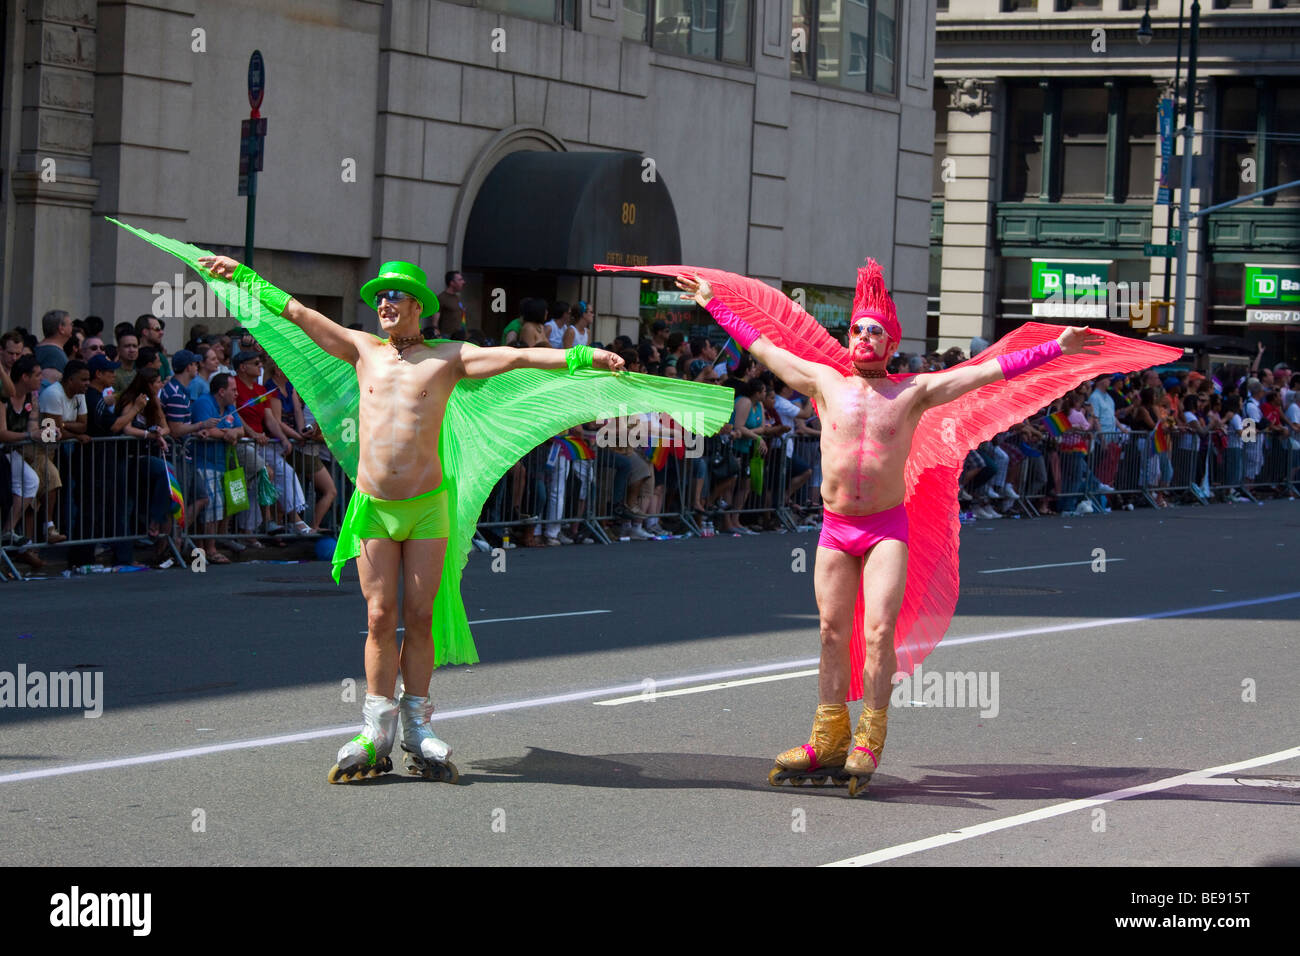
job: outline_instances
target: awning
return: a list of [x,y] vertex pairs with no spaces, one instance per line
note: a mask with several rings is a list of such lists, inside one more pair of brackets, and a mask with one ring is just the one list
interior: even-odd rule
[[1199,335],[1166,334],[1147,337],[1150,342],[1183,348],[1198,353],[1210,353],[1249,356],[1255,355],[1256,347],[1246,339],[1238,337],[1221,335]]
[[636,265],[677,262],[681,259],[678,225],[671,196],[651,163],[638,154],[627,152],[554,152],[528,151],[511,154],[500,161],[485,178],[471,210],[462,251],[462,268],[467,270],[502,269],[538,270],[594,275],[593,264]]

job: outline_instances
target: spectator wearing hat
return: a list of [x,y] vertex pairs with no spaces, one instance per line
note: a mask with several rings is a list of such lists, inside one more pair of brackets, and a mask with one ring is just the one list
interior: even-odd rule
[[[209,563],[226,564],[230,560],[217,549],[217,536],[227,534],[229,518],[226,514],[225,503],[224,477],[227,470],[228,449],[238,446],[239,440],[252,434],[240,417],[235,405],[237,390],[235,378],[224,373],[215,373],[209,382],[209,391],[194,402],[193,415],[196,423],[214,421],[213,425],[201,430],[195,448],[195,464],[199,477],[206,486],[210,501],[203,526],[205,552]],[[246,546],[226,539],[225,545],[236,551],[244,551]]]
[[[287,461],[292,449],[289,438],[281,426],[282,409],[273,386],[258,383],[258,377],[262,364],[261,356],[251,350],[235,355],[237,402],[243,420],[253,431],[258,447],[259,460],[273,478],[279,503],[283,508],[292,529],[300,534],[310,533],[311,529],[300,516],[306,505],[301,484]],[[268,520],[268,533],[275,534],[283,529]],[[270,443],[272,436],[279,443],[273,448]],[[250,507],[248,514],[255,510]]]

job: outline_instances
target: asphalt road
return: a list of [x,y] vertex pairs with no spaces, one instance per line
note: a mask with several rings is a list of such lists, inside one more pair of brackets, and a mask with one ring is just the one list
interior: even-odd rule
[[[885,759],[866,797],[851,801],[843,788],[772,788],[766,780],[775,753],[805,741],[816,700],[812,533],[510,551],[504,572],[492,572],[488,555],[472,555],[464,590],[483,664],[435,673],[439,733],[452,744],[462,783],[454,787],[395,774],[359,785],[327,786],[324,774],[359,723],[360,703],[345,699],[349,679],[361,696],[364,610],[353,570],[336,589],[324,564],[253,565],[14,583],[1,586],[0,671],[102,673],[102,717],[84,720],[80,711],[0,707],[0,862],[6,865],[466,864],[809,865],[848,861],[881,865],[1243,865],[1300,862],[1300,503],[1269,503],[1033,521],[980,522],[962,529],[963,594],[947,639],[922,666],[953,686],[908,688],[917,705],[893,707]],[[985,687],[983,703],[955,697],[960,674]]]

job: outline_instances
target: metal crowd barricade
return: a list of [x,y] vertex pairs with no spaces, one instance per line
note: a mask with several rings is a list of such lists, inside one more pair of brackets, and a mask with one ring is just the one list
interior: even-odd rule
[[818,437],[797,434],[792,437],[793,447],[789,468],[786,488],[790,487],[798,479],[793,473],[793,463],[796,459],[809,467],[810,478],[787,496],[791,507],[782,507],[782,518],[796,531],[802,520],[821,508],[820,490],[821,484],[821,456],[820,441]]
[[1297,451],[1291,447],[1292,440],[1289,435],[1268,430],[1261,424],[1256,429],[1254,442],[1243,442],[1243,478],[1240,487],[1250,497],[1257,500],[1257,493],[1266,490],[1295,495],[1297,490],[1296,471]]
[[[13,527],[32,541],[21,549],[7,545],[0,553],[0,561],[13,577],[22,578],[11,557],[19,550],[48,548],[55,545],[70,548],[89,547],[112,546],[116,564],[127,564],[133,561],[133,544],[148,533],[148,524],[168,525],[173,506],[163,457],[150,454],[150,440],[124,436],[92,438],[85,442],[70,440],[51,442],[30,441],[4,446],[3,453],[9,456],[11,468],[27,469],[40,483],[35,499],[22,499]],[[163,531],[154,538],[165,543],[178,566],[183,561],[171,532]],[[65,540],[50,542],[47,535],[48,521],[53,521]]]

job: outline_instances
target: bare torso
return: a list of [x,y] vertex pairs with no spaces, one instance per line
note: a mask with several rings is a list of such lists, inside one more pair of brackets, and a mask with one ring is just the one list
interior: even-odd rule
[[904,501],[904,467],[922,410],[914,375],[869,380],[855,375],[824,377],[819,406],[822,429],[821,441],[823,482],[820,491],[827,509],[842,515],[868,515],[893,508]]
[[359,455],[357,486],[361,491],[381,499],[398,500],[417,496],[438,487],[443,478],[438,446],[441,427],[450,394],[456,383],[454,360],[460,349],[459,342],[432,347],[417,343],[399,354],[388,342],[370,338],[360,346],[356,368],[360,390]]

